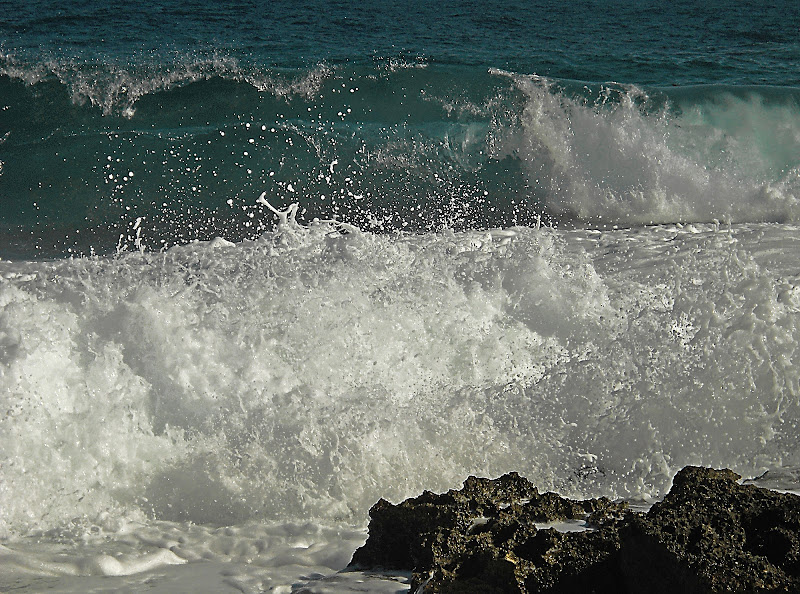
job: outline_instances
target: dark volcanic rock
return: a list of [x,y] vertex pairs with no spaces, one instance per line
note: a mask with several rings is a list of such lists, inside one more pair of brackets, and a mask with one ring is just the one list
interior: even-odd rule
[[665,592],[762,592],[767,591],[800,592],[800,497],[736,483],[740,476],[728,470],[719,471],[687,466],[675,476],[672,488],[662,502],[655,504],[645,517],[632,517],[624,535],[625,545],[622,550],[621,561],[630,591]]
[[[414,571],[412,591],[424,583],[424,592],[543,592],[561,583],[601,582],[604,578],[600,574],[604,566],[616,566],[616,552],[619,548],[616,525],[623,516],[624,504],[615,504],[604,498],[581,501],[568,500],[551,493],[542,494],[529,482],[514,472],[494,480],[469,477],[461,490],[438,495],[428,492],[395,506],[381,499],[370,511],[370,535],[366,544],[355,552],[350,566],[410,569]],[[535,522],[588,518],[604,526],[604,530],[584,533],[561,533],[553,529],[536,529]],[[591,567],[592,575],[585,573]]]
[[[800,497],[737,484],[738,475],[731,472],[689,467],[679,472],[668,495],[645,515],[631,512],[625,506],[602,498],[576,502],[551,493],[540,494],[532,484],[514,472],[494,480],[469,477],[461,490],[438,495],[428,492],[395,506],[381,499],[370,511],[369,541],[355,553],[350,567],[377,567],[413,570],[412,591],[433,592],[571,592],[800,592]],[[536,527],[536,523],[583,518],[593,529],[581,532],[564,532]]]

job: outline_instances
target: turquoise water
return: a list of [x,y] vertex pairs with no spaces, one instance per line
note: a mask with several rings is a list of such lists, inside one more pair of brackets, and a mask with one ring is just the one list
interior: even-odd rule
[[[465,229],[545,222],[585,225],[722,220],[755,221],[796,220],[793,172],[800,162],[798,6],[790,1],[756,9],[739,2],[684,3],[622,2],[445,4],[377,2],[369,7],[304,3],[201,3],[190,10],[171,2],[133,3],[113,8],[98,2],[62,4],[11,2],[0,21],[0,198],[1,257],[42,257],[111,252],[128,243],[155,249],[196,239],[256,237],[273,223],[254,200],[263,190],[280,206],[298,201],[306,218],[336,217],[373,230]],[[780,184],[781,197],[765,201],[755,197]],[[707,193],[726,196],[707,205],[698,204]],[[612,194],[613,208],[596,197]]]

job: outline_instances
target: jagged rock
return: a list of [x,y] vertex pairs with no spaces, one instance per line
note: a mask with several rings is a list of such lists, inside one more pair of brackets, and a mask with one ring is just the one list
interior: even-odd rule
[[620,559],[631,591],[664,592],[800,592],[800,497],[736,483],[740,476],[728,470],[721,471],[687,466],[675,476],[672,488],[663,501],[654,505],[645,517],[632,517],[624,535],[625,545]]
[[[669,494],[646,514],[632,513],[625,505],[602,498],[575,502],[552,493],[540,494],[532,484],[514,472],[493,480],[469,477],[462,488],[439,495],[428,492],[395,506],[382,499],[372,508],[368,542],[354,553],[351,567],[377,567],[413,570],[412,591],[457,593],[610,592],[748,592],[769,591],[800,592],[800,497],[736,483],[739,477],[730,471],[687,467],[677,474]],[[583,518],[594,529],[581,532],[565,532],[537,527],[536,523]]]
[[[413,569],[412,591],[423,585],[423,592],[514,592],[543,591],[562,581],[583,582],[587,568],[594,568],[596,574],[619,549],[616,525],[623,516],[625,504],[615,504],[604,498],[581,501],[573,501],[551,493],[539,494],[535,486],[514,472],[493,480],[469,477],[461,490],[438,495],[428,492],[395,506],[381,499],[370,511],[370,536],[366,544],[355,552],[350,566]],[[536,523],[588,517],[606,528],[603,532],[561,533],[553,529],[537,529]],[[597,574],[590,579],[601,580]]]

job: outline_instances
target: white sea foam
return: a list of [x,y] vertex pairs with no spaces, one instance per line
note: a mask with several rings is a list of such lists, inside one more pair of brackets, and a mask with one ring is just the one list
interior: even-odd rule
[[[92,575],[157,569],[164,585],[184,574],[173,555],[218,577],[227,572],[253,590],[343,568],[363,533],[367,510],[381,495],[396,501],[423,491],[456,487],[469,474],[493,476],[515,469],[543,488],[575,497],[603,495],[651,501],[666,492],[675,471],[687,463],[726,466],[748,477],[798,463],[800,288],[798,227],[787,225],[679,225],[604,232],[521,229],[381,237],[322,221],[303,228],[287,214],[280,227],[257,241],[194,243],[167,251],[55,262],[0,262],[0,391],[3,395],[0,519],[9,569],[5,583],[32,583],[54,573],[92,580]],[[263,532],[287,530],[296,522],[305,523],[297,538],[317,552],[331,551],[334,557],[297,556],[294,532],[269,540]],[[354,576],[340,576],[318,587],[347,590]],[[215,547],[243,548],[244,553],[217,553]]]
[[528,183],[536,197],[553,213],[599,224],[635,225],[681,221],[795,221],[800,215],[800,108],[791,94],[769,100],[762,89],[738,90],[713,87],[676,91],[662,95],[630,85],[607,84],[594,99],[577,98],[557,86],[556,81],[534,76],[524,76],[493,70],[493,74],[510,78],[526,97],[522,112],[502,121],[490,149],[497,158],[512,156],[523,160]]
[[5,590],[13,585],[25,591],[56,589],[60,592],[104,592],[124,590],[165,592],[186,591],[209,592],[291,592],[301,588],[309,592],[336,592],[359,591],[386,592],[407,591],[409,575],[401,573],[381,574],[358,572],[336,574],[349,561],[354,549],[362,544],[366,537],[364,530],[345,526],[333,528],[311,523],[253,523],[232,527],[211,527],[165,522],[153,522],[148,525],[130,526],[110,539],[101,535],[85,535],[78,545],[63,540],[36,538],[17,541],[10,547],[0,547],[0,586]]

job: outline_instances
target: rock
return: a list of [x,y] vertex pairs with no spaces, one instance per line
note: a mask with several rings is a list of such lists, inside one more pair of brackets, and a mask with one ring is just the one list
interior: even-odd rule
[[[413,570],[412,591],[457,593],[610,592],[744,592],[767,591],[800,592],[800,497],[736,483],[739,477],[730,471],[687,467],[677,474],[669,494],[646,514],[630,512],[624,503],[614,503],[605,498],[575,501],[550,493],[541,494],[531,483],[514,472],[493,480],[469,477],[462,488],[438,495],[428,492],[397,505],[381,500],[372,507],[368,541],[354,555],[350,567]],[[536,524],[569,519],[584,519],[591,529],[580,532],[562,532]]]
[[630,591],[667,592],[800,592],[800,497],[736,483],[740,476],[728,470],[721,471],[687,466],[675,476],[672,488],[663,501],[654,505],[645,517],[632,517],[624,534],[625,545],[622,550],[621,561]]
[[[412,592],[422,585],[423,592],[523,592],[544,591],[559,583],[582,583],[585,579],[602,580],[599,574],[602,567],[616,565],[610,559],[619,548],[616,525],[624,516],[625,504],[615,504],[604,498],[581,501],[573,501],[551,493],[540,494],[532,484],[514,472],[493,480],[469,477],[461,490],[438,495],[428,492],[395,506],[381,499],[370,511],[370,536],[365,545],[356,551],[351,562],[352,567],[377,567],[413,570]],[[602,531],[579,533],[561,533],[553,529],[537,529],[536,523],[587,517],[606,528]],[[585,571],[594,568],[591,578]]]

